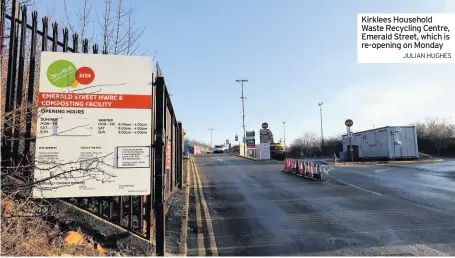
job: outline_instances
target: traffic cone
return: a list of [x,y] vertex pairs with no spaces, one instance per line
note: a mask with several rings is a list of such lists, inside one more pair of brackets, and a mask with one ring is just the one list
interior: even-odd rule
[[287,158],[285,162],[285,170],[283,171],[288,172],[290,171],[290,160],[292,159],[288,158]]
[[288,166],[286,172],[288,172],[288,173],[292,171],[292,160],[290,157],[288,160]]
[[314,176],[315,180],[316,179],[322,180],[323,179],[322,176],[322,172],[321,165],[322,164],[318,163],[316,165],[316,174]]
[[284,162],[284,167],[283,171],[284,173],[287,169],[287,159],[285,159]]
[[304,169],[303,162],[302,160],[299,160],[299,176],[303,176]]
[[305,162],[305,172],[304,176],[307,177],[309,176],[309,162]]
[[307,166],[307,162],[303,161],[302,162],[302,170],[300,171],[300,175],[302,176],[306,176]]
[[319,173],[320,177],[319,175],[320,178],[318,178],[322,180],[323,178],[323,168],[324,168],[322,164],[319,164]]
[[295,174],[297,170],[297,160],[294,160],[293,162],[293,166],[292,173]]
[[313,162],[309,162],[309,173],[308,177],[311,178],[313,178],[314,174],[313,171],[314,173],[314,169]]

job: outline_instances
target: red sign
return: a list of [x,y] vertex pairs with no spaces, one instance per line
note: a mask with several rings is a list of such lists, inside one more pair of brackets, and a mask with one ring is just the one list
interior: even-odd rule
[[351,119],[347,119],[345,122],[345,124],[347,127],[351,127],[353,125],[353,121]]
[[165,168],[167,169],[171,169],[171,141],[168,141],[166,147],[166,153]]

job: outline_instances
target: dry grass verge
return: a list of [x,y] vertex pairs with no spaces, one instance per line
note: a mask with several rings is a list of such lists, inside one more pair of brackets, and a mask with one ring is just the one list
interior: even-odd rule
[[44,220],[37,212],[36,205],[32,202],[15,200],[8,198],[2,194],[1,207],[1,256],[63,256],[100,256],[100,253],[94,247],[87,244],[80,244],[80,245],[65,243],[64,234],[58,226]]

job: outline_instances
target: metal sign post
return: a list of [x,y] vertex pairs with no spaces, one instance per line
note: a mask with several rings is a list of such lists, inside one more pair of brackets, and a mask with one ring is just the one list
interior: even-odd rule
[[350,132],[350,128],[353,124],[353,121],[351,119],[347,119],[345,122],[345,123],[347,130],[347,135],[349,138],[349,142],[350,150],[349,150],[351,153],[351,162],[353,162],[354,161],[353,156],[352,139],[353,135],[351,131]]

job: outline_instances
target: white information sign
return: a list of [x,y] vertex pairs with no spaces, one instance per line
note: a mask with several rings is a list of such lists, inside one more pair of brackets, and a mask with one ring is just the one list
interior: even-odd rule
[[261,157],[261,159],[266,160],[270,159],[271,158],[270,155],[270,143],[260,143]]
[[357,53],[358,63],[455,63],[455,14],[429,13],[374,13],[370,14],[364,13],[357,14]]
[[34,188],[33,196],[39,198],[78,197],[112,196],[123,195],[143,195],[150,194],[150,162],[152,99],[152,59],[148,57],[114,56],[48,52],[42,52],[41,57],[41,64],[37,127],[35,181],[40,183]]
[[116,159],[114,156],[114,168],[150,168],[150,146],[146,146],[144,147],[117,147],[113,155],[118,157]]
[[273,134],[272,133],[270,129],[260,129],[260,143],[270,143],[272,139],[271,139]]

